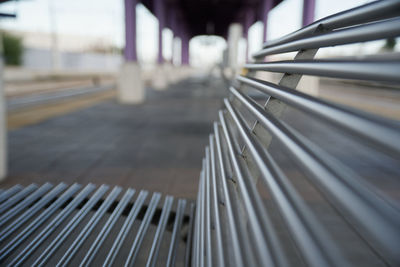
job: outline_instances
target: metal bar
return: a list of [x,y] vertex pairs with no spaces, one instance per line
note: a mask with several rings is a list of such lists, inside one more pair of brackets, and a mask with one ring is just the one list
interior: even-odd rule
[[13,223],[9,225],[4,229],[0,232],[0,242],[1,242],[16,230],[23,224],[33,216],[46,205],[64,190],[67,186],[66,184],[62,183],[60,183],[60,184],[47,194],[34,205],[16,219]]
[[103,267],[111,266],[113,263],[123,243],[131,228],[139,213],[148,194],[148,192],[146,191],[140,191],[136,201],[135,201],[134,205],[130,211],[119,233],[113,244],[113,245],[108,254],[103,264]]
[[142,242],[149,226],[151,222],[151,220],[157,207],[157,205],[161,197],[161,193],[154,193],[151,200],[144,217],[131,248],[127,259],[124,266],[126,267],[133,266],[140,248]]
[[69,248],[57,264],[57,266],[67,266],[70,261],[95,227],[100,220],[110,207],[122,190],[120,187],[116,186],[110,193],[106,199],[87,224],[82,230],[78,236],[70,246]]
[[219,200],[216,181],[216,169],[215,152],[214,135],[210,135],[209,141],[210,149],[210,162],[211,170],[210,168],[211,174],[210,179],[211,179],[210,183],[212,198],[210,205],[214,206],[213,207],[214,217],[214,226],[216,234],[216,247],[217,251],[216,253],[218,261],[217,266],[225,266],[225,261],[224,256],[225,258],[224,250],[222,242],[222,234],[220,218],[219,205]]
[[36,184],[32,184],[27,187],[26,187],[10,198],[2,204],[0,206],[0,214],[3,214],[7,209],[11,207],[16,203],[20,201],[20,200],[24,198],[38,188]]
[[[172,233],[168,255],[166,263],[166,267],[175,266],[176,256],[176,252],[180,236],[180,234],[182,223],[183,218],[186,205],[186,200],[182,199],[179,199],[178,202],[177,211],[175,217],[174,225]],[[189,248],[191,243],[188,236],[186,245],[188,249]],[[189,227],[191,227],[190,225],[189,223]]]
[[94,206],[103,196],[109,188],[108,186],[102,185],[93,195],[83,207],[79,211],[69,222],[51,243],[42,253],[35,261],[31,266],[44,266],[45,264],[50,258],[53,254],[60,246],[71,233],[91,210]]
[[[202,178],[204,170],[202,167],[200,174],[198,187],[199,189],[197,196],[196,205],[196,214],[194,220],[194,228],[195,226],[194,235],[194,239],[195,241],[193,245],[193,252],[192,267],[199,266],[200,244],[200,209],[201,205],[200,204],[201,198]],[[204,158],[202,166],[204,167]]]
[[205,209],[204,205],[205,197],[205,173],[206,171],[205,160],[203,157],[203,166],[202,170],[201,183],[200,197],[199,210],[200,208],[199,225],[199,241],[200,239],[199,248],[199,256],[198,263],[199,261],[199,266],[202,267],[204,266],[205,248]]
[[[194,203],[190,203],[189,220],[189,227],[187,239],[186,243],[185,260],[185,267],[190,267],[193,263],[193,258],[194,254],[191,254],[192,249],[194,244],[193,238],[195,233],[194,228],[194,220],[196,208]],[[170,265],[170,266],[174,266],[174,258]]]
[[222,187],[224,194],[224,203],[226,207],[226,211],[228,219],[228,225],[230,232],[232,247],[235,265],[239,267],[239,265],[243,267],[245,262],[243,258],[241,246],[239,239],[238,232],[239,234],[238,220],[236,220],[235,215],[233,211],[233,206],[229,194],[228,190],[226,172],[222,154],[221,139],[219,128],[218,124],[215,121],[214,126],[214,133],[216,141],[216,148],[218,159],[218,163],[220,171],[220,178]]
[[397,60],[393,61],[385,60],[310,60],[292,60],[290,61],[268,62],[264,63],[246,64],[244,67],[250,70],[256,70],[278,72],[293,74],[298,74],[319,76],[336,78],[365,80],[389,82],[400,82],[400,77],[399,73],[400,67],[400,62]]
[[289,43],[285,43],[275,46],[263,49],[253,54],[253,58],[260,58],[268,55],[289,52],[300,50],[325,47],[330,46],[341,45],[382,39],[396,37],[400,35],[400,18],[396,18],[354,27],[348,28],[327,33],[294,41]]
[[299,30],[289,34],[281,38],[267,42],[263,46],[263,48],[267,48],[300,39],[314,35],[317,30],[322,27],[325,31],[340,28],[381,20],[393,17],[400,15],[400,3],[396,0],[387,0],[385,1],[376,1],[351,9],[326,17],[315,22]]
[[71,213],[90,193],[94,191],[96,185],[89,184],[63,209],[62,209],[60,213],[48,224],[46,226],[15,258],[14,256],[13,260],[7,265],[12,266],[19,266],[39,247],[41,243],[47,239],[52,232],[56,230],[56,229]]
[[212,251],[211,228],[211,205],[210,180],[211,173],[210,164],[210,151],[209,147],[206,147],[205,153],[206,167],[205,182],[204,180],[205,186],[205,197],[204,201],[205,209],[205,230],[206,250],[206,266],[212,266]]
[[388,257],[392,259],[396,262],[399,262],[398,254],[394,248],[400,247],[399,231],[400,219],[399,213],[394,208],[372,191],[353,173],[344,166],[336,161],[316,146],[306,140],[285,124],[283,124],[272,116],[248,97],[244,95],[232,87],[231,91],[234,95],[258,120],[268,131],[282,143],[293,156],[296,161],[301,165],[304,170],[308,172],[312,182],[316,183],[320,189],[324,191],[333,205],[342,207],[337,210],[345,210],[364,230],[368,234],[382,247],[381,253],[388,254]]
[[268,152],[257,145],[249,130],[239,112],[233,108],[227,99],[224,100],[225,105],[237,127],[241,136],[246,144],[246,149],[248,149],[256,164],[259,169],[264,182],[268,187],[271,194],[297,244],[298,249],[302,252],[308,266],[347,266],[346,262],[333,243],[332,239],[326,234],[322,227],[291,184],[286,176]]
[[12,196],[17,193],[21,190],[22,190],[23,187],[22,186],[18,184],[19,185],[16,185],[10,188],[4,192],[0,195],[0,203],[8,199]]
[[112,213],[95,240],[84,258],[81,262],[80,267],[89,266],[93,260],[98,250],[103,243],[106,238],[114,225],[133,196],[136,190],[133,189],[128,189]]
[[166,196],[164,206],[163,206],[161,215],[155,235],[153,241],[148,258],[146,265],[146,267],[155,267],[157,262],[159,251],[165,230],[169,217],[174,198],[171,196]]
[[[2,261],[20,244],[32,233],[48,219],[53,215],[53,213],[57,210],[70,198],[80,189],[81,185],[77,184],[74,184],[66,191],[53,203],[47,208],[17,235],[0,250],[0,261]],[[6,233],[8,235],[17,229],[15,228]]]
[[0,216],[0,227],[13,218],[21,211],[48,192],[53,186],[49,183],[47,183],[43,185],[33,193],[26,198],[15,206]]
[[237,158],[238,153],[235,153],[232,135],[228,128],[225,119],[224,114],[220,111],[219,115],[221,124],[223,129],[230,157],[240,190],[242,194],[243,203],[249,217],[248,221],[251,226],[251,232],[253,233],[254,243],[257,248],[257,252],[259,259],[263,265],[274,266],[287,266],[286,258],[283,253],[279,239],[277,237],[271,221],[263,206],[262,201],[253,183],[247,180],[243,175],[243,171]]
[[390,151],[396,155],[400,152],[400,142],[398,142],[400,136],[398,128],[391,123],[381,119],[359,112],[353,110],[349,110],[310,96],[306,94],[287,88],[253,78],[247,78],[240,75],[237,80],[253,87],[258,90],[283,101],[312,115],[335,124],[347,130],[357,134],[365,138],[369,141],[380,146],[384,146],[386,150]]

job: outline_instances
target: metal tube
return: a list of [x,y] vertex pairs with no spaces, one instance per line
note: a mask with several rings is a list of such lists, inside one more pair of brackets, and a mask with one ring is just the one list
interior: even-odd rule
[[0,205],[0,214],[2,214],[9,208],[19,201],[24,198],[32,192],[37,189],[37,185],[36,184],[32,184],[20,191],[13,196],[11,197],[6,201]]
[[[62,194],[59,198],[46,209],[27,226],[20,232],[5,246],[0,250],[0,261],[4,260],[6,256],[7,256],[21,243],[43,223],[52,216],[55,211],[57,210],[71,197],[80,189],[81,185],[77,184],[73,184],[67,191]],[[7,232],[7,236],[11,233],[16,230],[16,227]]]
[[397,60],[393,61],[383,60],[292,60],[288,61],[270,62],[264,63],[246,64],[244,67],[250,70],[256,70],[278,72],[293,74],[298,74],[319,76],[336,78],[365,80],[389,82],[400,82],[400,77],[399,73],[400,67],[400,62]]
[[23,187],[22,186],[18,184],[19,185],[16,185],[10,188],[4,192],[0,195],[0,203],[8,199],[12,196],[17,193],[21,190],[22,190]]
[[46,205],[64,190],[67,186],[66,184],[62,183],[60,183],[60,184],[47,194],[34,205],[21,215],[4,229],[0,232],[0,242],[1,242],[16,230],[23,224],[33,216]]
[[210,155],[211,177],[211,186],[210,184],[211,189],[212,199],[210,205],[214,206],[213,207],[214,215],[214,226],[216,234],[216,242],[217,246],[216,247],[217,251],[216,253],[218,261],[218,266],[225,266],[225,258],[223,246],[222,241],[222,234],[220,218],[221,218],[219,210],[219,200],[216,181],[216,165],[215,152],[214,135],[210,135]]
[[271,194],[297,244],[298,249],[302,252],[308,266],[346,266],[345,260],[333,243],[332,239],[327,235],[320,224],[294,188],[286,176],[268,152],[255,143],[255,139],[250,132],[239,112],[232,107],[226,98],[224,102],[241,136],[246,144],[246,149],[248,149],[256,164],[259,169],[264,182],[268,187]]
[[279,239],[277,238],[275,230],[269,217],[265,210],[265,208],[259,195],[252,181],[248,181],[243,175],[243,171],[238,161],[237,157],[238,153],[235,153],[232,135],[226,123],[225,116],[221,110],[219,114],[221,125],[223,129],[230,157],[241,194],[243,199],[243,203],[248,215],[248,220],[253,234],[254,242],[257,248],[257,254],[262,264],[270,266],[288,266],[286,259],[283,253]]
[[52,232],[56,230],[56,229],[71,213],[95,188],[94,184],[89,184],[63,209],[62,209],[60,213],[48,224],[46,226],[15,258],[14,256],[13,260],[9,264],[9,266],[19,266],[38,248],[41,243],[47,239]]
[[164,206],[163,206],[161,215],[155,235],[153,241],[148,258],[146,265],[146,267],[152,267],[156,266],[159,251],[165,230],[169,217],[174,198],[171,196],[166,196]]
[[82,230],[78,236],[70,246],[69,248],[57,264],[57,266],[67,266],[70,261],[75,254],[92,231],[100,220],[110,207],[122,190],[121,188],[117,186],[112,190],[106,199],[87,224]]
[[[195,229],[194,223],[195,219],[195,213],[196,209],[194,203],[191,203],[190,205],[189,218],[190,216],[189,222],[188,239],[187,237],[185,256],[185,267],[189,267],[194,264],[193,263],[194,257],[194,253],[191,253],[192,250],[194,246],[195,241],[194,243]],[[175,266],[173,265],[174,261],[174,258],[171,263],[171,266]]]
[[210,154],[209,156],[210,151],[209,147],[206,147],[205,151],[206,171],[204,184],[205,186],[205,193],[204,191],[205,197],[204,201],[205,209],[205,230],[206,252],[206,266],[210,267],[211,265],[212,267],[212,251],[211,228],[211,203],[210,198],[211,200],[210,187],[210,175],[211,177],[210,171],[211,173],[210,164]]
[[89,266],[93,260],[98,250],[103,243],[106,238],[114,225],[133,196],[136,190],[132,189],[128,189],[120,201],[119,201],[117,206],[106,222],[90,248],[84,258],[81,262],[80,267]]
[[240,265],[241,267],[245,266],[243,256],[241,252],[242,251],[238,235],[239,231],[238,222],[234,216],[233,207],[229,194],[228,190],[226,172],[222,154],[221,139],[219,128],[218,124],[215,121],[214,126],[214,133],[216,141],[216,148],[218,159],[218,163],[220,171],[220,178],[222,187],[224,194],[224,198],[225,202],[224,203],[226,207],[226,211],[228,219],[227,219],[231,237],[233,241],[231,241],[235,265],[239,267]]
[[122,227],[117,237],[114,242],[112,247],[109,252],[103,264],[103,267],[111,266],[113,263],[121,247],[123,242],[128,234],[141,209],[146,198],[149,192],[141,190],[139,194]]
[[[331,203],[335,206],[339,206],[338,210],[347,211],[344,215],[350,215],[365,232],[378,242],[381,252],[388,255],[395,262],[399,262],[398,254],[395,248],[400,247],[399,230],[400,220],[400,216],[396,209],[391,206],[361,182],[362,180],[344,166],[336,161],[327,154],[290,128],[272,116],[256,103],[232,87],[231,91],[234,95],[257,119],[268,131],[284,145],[294,158],[309,175],[308,177],[325,193]],[[352,225],[354,220],[346,220]]]
[[[166,265],[166,267],[175,266],[176,252],[177,247],[178,245],[182,223],[183,218],[186,205],[186,200],[182,199],[179,199],[178,202],[177,211],[175,217],[174,225],[171,238]],[[187,248],[190,248],[190,240],[189,236],[186,244]]]
[[96,203],[100,200],[109,188],[108,186],[102,185],[93,195],[83,207],[79,211],[69,222],[58,235],[54,239],[41,254],[35,261],[31,266],[44,266],[45,264],[53,254],[83,219],[92,209]]
[[35,201],[41,197],[53,187],[50,183],[47,183],[43,185],[33,193],[12,208],[10,209],[2,215],[0,217],[0,227],[7,222],[17,215],[17,214]]
[[312,115],[335,124],[345,129],[361,136],[373,143],[385,147],[385,149],[397,155],[400,153],[400,142],[396,141],[400,139],[398,128],[391,123],[374,117],[359,113],[353,110],[346,109],[329,103],[310,96],[304,93],[256,79],[239,76],[236,80],[253,87],[258,90],[276,98],[286,103],[302,110]]
[[366,23],[398,16],[400,13],[400,3],[396,0],[388,0],[384,1],[376,1],[351,9],[326,17],[315,22],[301,29],[276,40],[269,41],[262,46],[266,48],[293,41],[314,35],[317,30],[322,27],[325,31],[333,30],[339,28],[347,27],[364,23]]
[[387,20],[344,29],[315,36],[302,39],[287,43],[283,43],[275,46],[263,49],[253,55],[254,58],[260,58],[268,55],[315,48],[320,48],[330,46],[349,44],[359,42],[363,42],[400,36],[400,18],[395,18]]
[[154,193],[151,200],[144,217],[131,248],[127,259],[124,266],[126,267],[133,266],[137,256],[139,250],[145,235],[150,224],[158,203],[161,197],[161,193]]

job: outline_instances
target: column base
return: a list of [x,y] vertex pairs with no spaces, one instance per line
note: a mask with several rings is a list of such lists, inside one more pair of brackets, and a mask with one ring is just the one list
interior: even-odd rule
[[117,85],[118,93],[118,99],[120,103],[127,104],[138,104],[144,102],[145,98],[145,90],[142,79],[141,74],[141,70],[139,64],[136,62],[126,62],[122,65],[118,79]]
[[168,66],[167,66],[163,64],[161,65],[157,65],[153,71],[154,75],[153,75],[151,80],[152,86],[155,90],[161,91],[166,90],[169,84],[168,77]]

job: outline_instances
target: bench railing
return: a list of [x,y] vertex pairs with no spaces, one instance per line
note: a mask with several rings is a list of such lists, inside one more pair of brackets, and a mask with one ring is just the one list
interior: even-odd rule
[[[400,83],[400,61],[398,55],[320,59],[313,59],[319,48],[400,37],[400,1],[379,1],[322,19],[281,39],[264,44],[263,49],[254,54],[255,63],[245,64],[248,75],[237,77],[230,88],[230,98],[224,100],[225,109],[219,112],[219,121],[215,123],[205,154],[199,185],[192,252],[192,266],[396,266],[400,265],[400,207],[399,203],[400,183],[400,130],[398,122],[330,102],[314,96],[295,90],[303,75],[389,83],[393,86]],[[255,77],[263,71],[284,73],[281,80],[276,84]],[[265,56],[298,51],[293,60],[277,61],[264,61]]]

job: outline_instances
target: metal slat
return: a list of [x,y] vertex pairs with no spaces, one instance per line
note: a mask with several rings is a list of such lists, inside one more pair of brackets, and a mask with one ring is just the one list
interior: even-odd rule
[[136,191],[132,189],[128,189],[125,194],[119,202],[117,206],[112,213],[95,240],[82,261],[80,265],[81,267],[90,265],[99,249],[108,235],[114,225],[133,196]]
[[216,171],[215,152],[214,135],[210,135],[209,141],[210,151],[210,162],[211,170],[210,168],[211,174],[210,179],[211,179],[210,183],[212,198],[212,200],[210,204],[213,208],[213,219],[214,217],[213,224],[215,229],[216,235],[215,240],[216,238],[217,250],[216,254],[217,256],[218,262],[217,266],[225,266],[225,255],[223,246],[222,241],[222,232],[220,219],[219,204],[219,200],[217,187],[216,180]]
[[212,266],[212,255],[213,247],[211,237],[211,203],[210,198],[211,200],[210,187],[210,178],[211,174],[210,163],[210,151],[209,147],[206,147],[205,156],[206,167],[205,172],[205,179],[204,183],[205,187],[205,199],[204,203],[205,207],[205,231],[206,237],[205,235],[206,245],[206,266]]
[[103,264],[103,267],[111,266],[113,263],[127,235],[138,215],[149,192],[145,191],[141,191],[138,196],[136,201],[134,205],[130,211],[128,216],[125,221],[125,222],[120,231],[114,242],[112,247],[109,252]]
[[7,222],[17,215],[17,214],[30,205],[35,201],[41,197],[53,187],[50,183],[46,183],[19,203],[0,216],[0,227]]
[[388,151],[398,155],[400,152],[400,142],[398,142],[400,135],[398,127],[384,120],[362,113],[340,107],[297,91],[253,78],[238,76],[237,80],[256,89],[304,111],[311,115],[321,118],[360,136],[375,144],[379,147],[383,147]]
[[395,209],[364,185],[359,178],[355,178],[355,174],[349,171],[346,167],[335,161],[325,153],[309,142],[304,144],[304,138],[301,139],[295,134],[293,129],[288,130],[286,126],[270,115],[262,108],[246,96],[232,88],[233,95],[254,114],[259,122],[293,154],[295,160],[310,174],[309,178],[321,188],[325,192],[332,204],[340,206],[339,210],[346,210],[357,222],[364,229],[374,238],[383,249],[384,253],[389,254],[389,258],[396,259],[398,255],[395,248],[400,247],[399,231],[400,219],[399,213]]
[[155,234],[146,265],[146,267],[152,267],[156,266],[157,261],[160,247],[168,220],[172,205],[174,200],[172,196],[166,196],[160,219],[158,223],[158,226]]
[[353,79],[389,82],[400,82],[400,77],[399,73],[400,67],[400,62],[397,60],[393,61],[385,60],[325,60],[299,60],[283,61],[246,64],[244,67],[250,70],[265,71],[277,72],[293,74],[298,74],[319,76],[346,79]]
[[29,243],[7,266],[19,266],[39,247],[41,243],[47,239],[52,232],[56,230],[56,229],[76,208],[90,193],[94,191],[95,187],[93,184],[89,184],[63,209],[62,209],[60,213],[49,223],[46,226],[37,236],[35,236],[34,240]]
[[33,206],[31,207],[6,227],[0,232],[0,242],[4,241],[4,240],[16,230],[24,223],[28,220],[38,212],[46,205],[57,196],[66,188],[67,188],[67,184],[61,183],[48,193]]
[[297,247],[301,250],[307,262],[308,266],[346,266],[348,265],[333,243],[332,239],[325,233],[322,227],[293,187],[286,176],[266,150],[262,149],[255,142],[251,136],[250,131],[238,114],[238,111],[231,106],[227,99],[225,99],[225,104],[239,131],[241,136],[246,143],[246,147],[249,151],[258,167],[266,185],[269,187],[269,191],[272,195],[288,227],[297,243]]
[[110,193],[102,204],[84,228],[83,228],[78,236],[70,246],[69,248],[57,264],[57,266],[67,266],[70,261],[75,254],[82,245],[85,240],[86,240],[97,224],[110,207],[122,190],[120,187],[115,187]]
[[347,27],[359,24],[372,22],[393,17],[400,15],[400,2],[396,0],[387,0],[383,1],[376,1],[348,10],[323,18],[301,29],[296,31],[276,40],[269,41],[264,44],[262,48],[266,48],[293,41],[314,35],[317,30],[321,28],[325,31],[340,28]]
[[256,247],[257,253],[259,258],[260,264],[271,266],[289,266],[283,253],[282,247],[273,226],[270,218],[266,211],[261,199],[252,181],[250,181],[244,177],[242,168],[238,160],[237,155],[239,155],[234,149],[232,134],[228,128],[223,112],[219,112],[219,117],[224,133],[231,161],[243,199],[243,203],[249,217],[248,220],[254,240],[253,241]]
[[319,35],[302,39],[287,43],[283,43],[278,45],[263,49],[253,54],[253,58],[261,58],[273,54],[291,52],[301,50],[317,48],[363,42],[396,37],[400,35],[400,18],[395,18],[393,19],[389,19],[385,21],[376,22],[360,26],[356,26]]
[[[182,199],[179,199],[178,202],[177,211],[175,217],[174,225],[172,233],[170,245],[167,258],[166,267],[175,266],[176,256],[176,252],[178,244],[180,231],[181,231],[183,216],[184,218],[184,213],[186,205],[186,200]],[[191,241],[189,235],[188,237],[187,244],[187,248],[190,248]]]
[[[31,234],[48,219],[70,198],[82,187],[78,184],[74,184],[66,190],[59,198],[47,208],[17,235],[0,250],[0,261],[4,260],[11,252]],[[7,235],[11,234],[17,228],[15,228],[6,233]]]
[[22,190],[23,187],[20,185],[16,185],[3,192],[0,196],[0,203],[8,199],[12,196],[17,193],[21,190]]
[[186,239],[185,259],[184,258],[185,263],[184,266],[187,267],[192,266],[193,264],[193,254],[191,254],[193,247],[194,243],[193,238],[194,240],[194,227],[195,219],[194,221],[196,208],[195,207],[195,203],[191,203],[190,206],[189,217],[190,215],[188,227],[189,225],[187,240]]
[[31,193],[38,188],[36,184],[32,184],[27,187],[26,187],[17,193],[2,204],[0,206],[0,213],[2,214],[8,209]]
[[161,197],[161,193],[154,193],[151,200],[139,229],[137,233],[134,241],[132,245],[127,259],[124,266],[126,267],[133,266],[135,261],[141,245],[143,241],[144,237],[151,222],[151,220],[156,210],[159,201]]
[[242,247],[247,244],[241,244],[239,236],[240,232],[239,221],[235,214],[233,210],[233,204],[230,198],[229,191],[227,183],[227,178],[225,174],[226,173],[225,168],[222,152],[221,142],[221,138],[218,124],[215,121],[214,126],[214,133],[216,140],[216,148],[218,158],[217,161],[220,171],[220,175],[219,175],[222,187],[224,194],[224,204],[226,207],[227,221],[230,232],[230,235],[232,239],[232,246],[234,261],[236,266],[245,266],[245,263],[247,263],[247,258],[246,262],[242,253],[245,249]]
[[45,264],[59,247],[78,225],[100,199],[106,192],[109,187],[103,184],[93,195],[83,207],[79,211],[69,222],[64,228],[44,251],[36,260],[33,264],[33,266],[44,266]]

